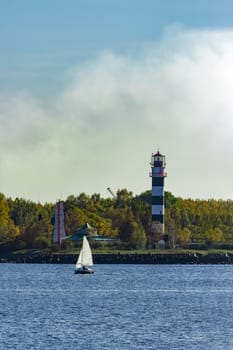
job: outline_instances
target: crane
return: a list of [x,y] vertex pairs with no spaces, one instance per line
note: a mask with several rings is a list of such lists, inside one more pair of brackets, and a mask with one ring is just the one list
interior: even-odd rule
[[107,188],[107,189],[111,195],[115,198],[116,198],[116,196],[112,191],[110,187]]

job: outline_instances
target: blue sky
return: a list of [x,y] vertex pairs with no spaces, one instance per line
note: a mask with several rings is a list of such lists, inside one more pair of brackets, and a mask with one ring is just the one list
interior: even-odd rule
[[198,198],[233,198],[232,180],[233,166],[230,162],[232,150],[233,110],[231,99],[233,84],[233,3],[229,0],[162,0],[38,0],[0,0],[0,123],[0,172],[1,192],[7,196],[54,202],[59,197],[65,198],[70,194],[78,195],[81,191],[90,194],[97,192],[104,196],[110,195],[105,188],[110,187],[114,190],[126,188],[137,194],[150,189],[149,166],[151,153],[159,148],[167,157],[168,176],[165,188],[176,196]]
[[5,1],[0,0],[1,9],[0,16],[1,29],[0,33],[1,51],[0,60],[2,81],[1,85],[2,89],[11,88],[35,88],[36,92],[41,93],[45,90],[47,94],[58,86],[63,72],[71,66],[94,57],[100,51],[104,49],[126,54],[132,51],[137,55],[141,45],[158,40],[163,34],[166,27],[173,25],[180,25],[186,28],[211,29],[227,28],[232,26],[233,5],[231,0],[151,0],[42,0],[38,1],[24,0]]

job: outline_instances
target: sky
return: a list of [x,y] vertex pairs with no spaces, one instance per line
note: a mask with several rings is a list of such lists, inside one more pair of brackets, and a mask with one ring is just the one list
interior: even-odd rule
[[177,197],[199,199],[233,199],[233,160],[233,4],[232,0],[50,0],[0,0],[0,192],[13,199],[18,197],[41,202],[51,202],[84,192],[89,195],[99,193],[104,197],[111,196],[106,188],[111,187],[113,192],[125,188],[137,195],[151,189],[150,166],[151,154],[159,151],[166,156],[167,174],[165,189]]

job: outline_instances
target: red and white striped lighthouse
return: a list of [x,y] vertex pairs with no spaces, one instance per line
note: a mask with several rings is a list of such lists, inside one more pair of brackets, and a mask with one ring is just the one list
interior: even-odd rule
[[62,240],[65,238],[66,234],[65,235],[64,220],[64,209],[63,202],[59,201],[56,203],[55,212],[55,220],[53,236],[53,243],[61,245]]

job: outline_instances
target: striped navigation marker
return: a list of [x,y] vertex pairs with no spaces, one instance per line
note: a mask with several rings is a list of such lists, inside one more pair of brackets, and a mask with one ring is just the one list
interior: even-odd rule
[[66,234],[65,235],[64,220],[64,210],[63,203],[62,201],[58,201],[56,204],[55,211],[55,220],[53,236],[53,243],[61,245],[62,240],[65,238]]

